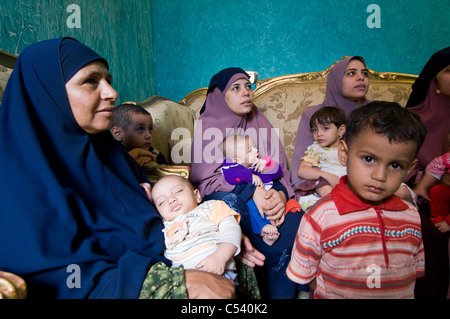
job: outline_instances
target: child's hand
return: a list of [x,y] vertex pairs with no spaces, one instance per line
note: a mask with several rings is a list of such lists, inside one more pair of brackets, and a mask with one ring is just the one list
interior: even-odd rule
[[264,188],[264,184],[259,176],[258,176],[254,174],[252,174],[252,182],[255,186],[259,187],[257,186]]
[[330,183],[331,188],[333,188],[337,185],[339,184],[340,180],[340,178],[336,175],[330,173],[327,177],[324,178],[328,181],[329,185]]
[[[420,183],[418,183],[413,187],[413,191],[419,198],[419,196],[429,200],[428,192],[424,185]],[[399,193],[399,191],[398,190],[395,194],[400,197],[403,198],[405,197],[401,196],[404,193]],[[401,186],[399,189],[399,190],[403,187],[403,188],[407,188],[405,186]]]
[[260,173],[263,172],[264,168],[266,167],[267,161],[268,160],[262,159],[258,159],[253,163],[251,167],[256,171]]
[[443,222],[436,223],[435,226],[439,230],[443,233],[449,231],[450,231],[450,225],[445,221],[441,221]]
[[156,162],[156,157],[158,156],[154,154],[147,150],[140,148],[134,148],[128,152],[130,156],[131,156],[135,159],[139,166],[142,166],[150,162]]
[[201,261],[196,265],[196,268],[213,273],[219,275],[223,275],[225,268],[226,264],[231,257],[233,257],[237,250],[237,247],[230,243],[224,242],[220,243],[216,251]]
[[201,261],[196,265],[196,268],[205,271],[219,275],[223,275],[225,268],[226,260],[217,254],[213,253]]

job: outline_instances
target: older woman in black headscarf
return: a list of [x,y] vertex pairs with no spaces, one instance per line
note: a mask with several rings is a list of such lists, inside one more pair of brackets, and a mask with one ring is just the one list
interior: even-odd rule
[[73,39],[64,38],[44,41],[30,46],[21,53],[6,88],[0,112],[0,269],[18,274],[26,280],[29,290],[29,298],[133,298],[154,296],[167,298],[224,297],[229,298],[234,295],[234,284],[227,279],[200,271],[167,268],[170,264],[163,256],[164,243],[160,218],[148,199],[148,182],[133,159],[120,148],[109,131],[117,93],[111,86],[112,79],[106,61],[88,47]]

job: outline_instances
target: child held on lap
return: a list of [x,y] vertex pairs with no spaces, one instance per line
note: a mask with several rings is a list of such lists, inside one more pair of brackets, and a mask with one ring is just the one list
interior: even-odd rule
[[127,102],[120,105],[114,109],[112,125],[111,131],[114,137],[137,162],[141,166],[150,162],[155,162],[158,164],[168,164],[166,159],[162,153],[161,153],[152,146],[152,138],[153,122],[150,113],[141,106],[131,102]]
[[152,189],[152,201],[163,219],[165,244],[166,246],[165,257],[172,261],[172,267],[177,267],[181,265],[186,269],[198,269],[221,275],[229,279],[235,279],[235,263],[233,257],[239,254],[241,241],[241,230],[238,222],[240,215],[226,205],[224,201],[214,200],[207,201],[199,205],[201,199],[199,191],[193,188],[192,184],[185,178],[177,175],[168,175],[156,182]]
[[414,205],[401,199],[394,194],[407,174],[413,169],[417,162],[416,156],[425,138],[426,129],[418,116],[395,103],[387,102],[372,102],[353,111],[348,119],[346,136],[339,146],[339,159],[347,168],[347,176],[342,177],[339,184],[305,213],[299,228],[287,272],[288,278],[299,283],[309,283],[314,289],[314,298],[413,298],[416,278],[424,275],[424,251],[421,233],[421,224],[418,212]]
[[329,106],[324,106],[315,112],[310,119],[310,126],[314,141],[305,152],[305,156],[301,158],[301,162],[297,173],[300,178],[307,180],[317,180],[321,178],[325,179],[329,184],[316,188],[317,194],[313,194],[301,197],[300,200],[301,207],[305,210],[315,203],[321,197],[330,193],[332,188],[339,183],[339,178],[346,175],[346,168],[340,164],[338,156],[338,147],[346,129],[346,117],[344,112],[340,108]]
[[[450,151],[445,152],[446,153],[432,160],[427,166],[424,174],[421,178],[420,182],[416,184],[413,190],[418,196],[422,196],[430,201],[430,219],[437,228],[442,232],[450,231],[450,177],[447,170],[450,168]],[[449,144],[450,142],[450,131],[449,133]]]
[[[234,185],[245,183],[252,183],[267,190],[271,189],[273,185],[273,181],[279,179],[282,175],[281,166],[268,156],[259,157],[259,152],[251,138],[248,136],[235,134],[228,137],[223,141],[223,152],[225,159],[222,166],[221,171],[225,179],[229,184]],[[261,235],[265,243],[272,245],[279,237],[279,233],[277,227],[271,224],[266,215],[256,207],[255,201],[251,200],[247,205],[249,209],[254,233]]]

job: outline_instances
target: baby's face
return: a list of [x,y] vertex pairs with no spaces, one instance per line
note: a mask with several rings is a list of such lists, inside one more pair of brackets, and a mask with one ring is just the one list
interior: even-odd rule
[[245,140],[238,142],[237,149],[237,158],[239,163],[247,167],[249,167],[259,159],[259,152],[257,148],[253,142],[250,138],[246,137]]
[[363,201],[376,205],[380,204],[387,198],[396,192],[407,175],[413,169],[417,162],[415,158],[416,144],[412,141],[404,142],[396,142],[390,143],[388,137],[369,131],[364,131],[359,136],[354,139],[350,145],[343,143],[339,146],[339,156],[342,164],[347,166],[347,185],[352,191],[356,195]]
[[202,201],[198,190],[193,190],[193,189],[189,182],[182,177],[175,175],[170,175],[165,177],[154,185],[151,193],[154,204],[156,208],[164,220],[171,221],[179,215],[184,214],[194,209]]

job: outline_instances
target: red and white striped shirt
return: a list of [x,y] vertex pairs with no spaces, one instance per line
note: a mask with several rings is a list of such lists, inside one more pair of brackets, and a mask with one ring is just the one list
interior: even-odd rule
[[324,197],[308,210],[302,218],[287,271],[288,277],[295,282],[305,284],[316,278],[317,286],[314,292],[314,298],[414,298],[414,289],[416,278],[424,275],[425,267],[420,217],[416,208],[394,195],[389,198],[381,205],[371,205],[362,201],[347,188],[345,175],[329,196]]

